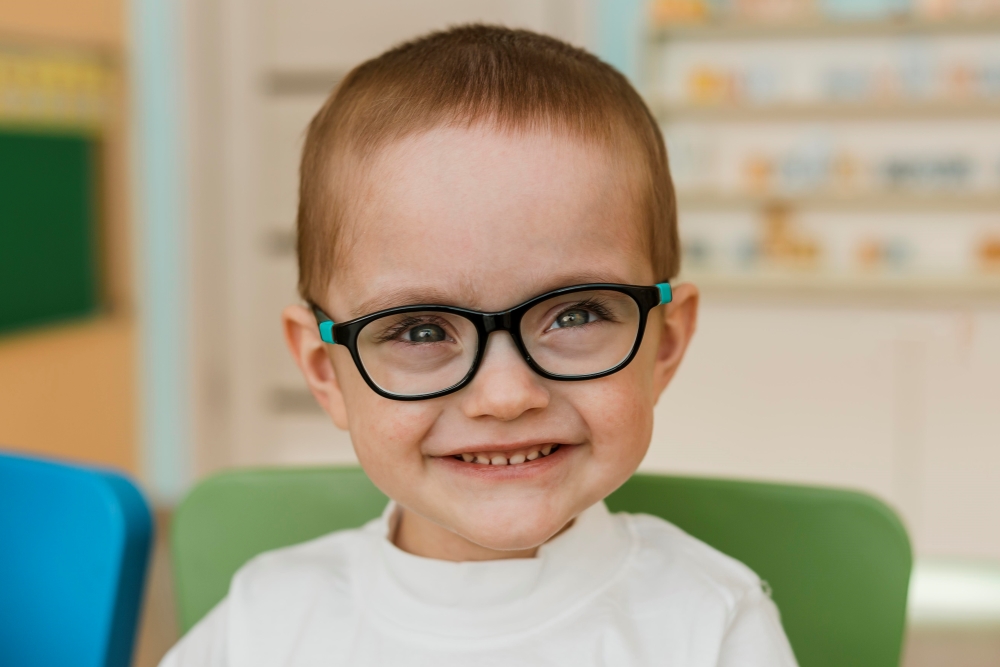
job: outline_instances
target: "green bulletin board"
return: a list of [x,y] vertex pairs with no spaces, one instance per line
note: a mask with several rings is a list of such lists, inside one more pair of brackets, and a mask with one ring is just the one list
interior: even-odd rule
[[96,180],[95,139],[84,132],[54,132],[0,129],[0,333],[29,326],[85,316],[97,310],[100,292],[96,232]]

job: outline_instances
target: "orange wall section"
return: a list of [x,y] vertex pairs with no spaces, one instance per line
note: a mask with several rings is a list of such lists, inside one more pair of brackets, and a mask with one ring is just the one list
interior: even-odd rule
[[[102,231],[108,315],[94,319],[0,336],[0,448],[111,466],[136,474],[139,468],[137,411],[136,328],[131,312],[131,285],[127,209],[127,177],[124,103],[120,100],[116,105],[122,113],[116,113],[102,140],[102,162],[104,167]],[[112,57],[112,62],[122,62],[125,41],[124,0],[0,0],[0,41],[56,46],[94,48]]]
[[133,472],[137,469],[134,366],[135,346],[134,326],[130,322],[111,319],[101,319],[6,337],[0,340],[0,448],[107,465]]
[[124,41],[124,4],[122,0],[0,0],[0,34],[12,37],[40,38],[47,41],[112,48],[120,48]]

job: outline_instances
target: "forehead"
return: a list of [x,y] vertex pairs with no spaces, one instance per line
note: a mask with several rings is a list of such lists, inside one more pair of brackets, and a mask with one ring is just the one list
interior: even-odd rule
[[482,128],[442,128],[407,137],[386,147],[353,176],[340,235],[341,250],[328,297],[340,317],[352,317],[383,308],[416,303],[446,303],[487,310],[501,310],[549,289],[585,282],[647,283],[652,277],[634,171],[610,150],[565,135],[547,132],[513,134]]

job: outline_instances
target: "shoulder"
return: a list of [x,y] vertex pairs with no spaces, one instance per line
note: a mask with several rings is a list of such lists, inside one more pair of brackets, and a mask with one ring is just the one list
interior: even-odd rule
[[730,618],[740,605],[759,598],[766,586],[755,572],[739,561],[719,551],[661,518],[644,514],[621,514],[615,515],[619,520],[625,522],[635,537],[636,549],[632,563],[632,576],[646,585],[650,593],[668,595],[675,599],[683,598],[689,609],[695,601],[702,607],[710,607]]
[[227,623],[227,600],[223,600],[193,627],[164,657],[158,667],[227,667],[229,663],[226,653],[227,643],[226,629]]
[[228,609],[228,655],[233,665],[283,665],[291,655],[322,655],[334,650],[337,643],[346,642],[358,615],[357,581],[367,572],[379,535],[381,520],[376,520],[361,528],[335,532],[311,541],[261,554],[242,567],[233,578],[226,601]]
[[[263,553],[255,557],[238,570],[231,581],[228,596],[175,645],[160,667],[224,667],[228,665],[250,666],[283,664],[298,649],[308,650],[315,647],[303,646],[303,631],[318,625],[336,628],[336,622],[350,618],[354,612],[353,583],[378,533],[378,519],[362,528],[335,532],[307,542]],[[315,637],[341,639],[335,632],[307,633],[315,642]]]
[[781,625],[780,615],[769,595],[769,587],[747,566],[658,517],[640,514],[616,514],[616,519],[624,523],[633,534],[635,549],[620,590],[634,622],[659,644],[657,651],[672,650],[686,656],[706,656],[704,663],[728,667],[767,666],[795,667],[795,659]]
[[357,529],[337,531],[306,542],[262,553],[249,561],[236,572],[231,583],[229,597],[237,606],[252,605],[258,602],[291,602],[313,597],[319,590],[328,595],[331,591],[348,592],[356,569],[366,561],[366,552],[370,551],[377,535],[379,519]]

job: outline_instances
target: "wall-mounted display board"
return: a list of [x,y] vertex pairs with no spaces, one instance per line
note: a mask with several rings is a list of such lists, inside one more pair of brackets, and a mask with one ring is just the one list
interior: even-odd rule
[[0,332],[31,325],[87,315],[97,310],[99,290],[95,212],[93,139],[81,135],[11,131],[0,129]]
[[890,297],[1000,299],[1000,4],[890,0],[656,0],[651,3],[653,26],[648,42],[644,89],[663,126],[678,194],[686,276],[714,289],[746,294],[803,292],[814,295],[885,295]]
[[97,60],[81,56],[40,54],[0,48],[0,333],[40,324],[81,317],[94,313],[100,306],[101,283],[98,157],[102,124],[106,117],[110,77],[108,68]]

